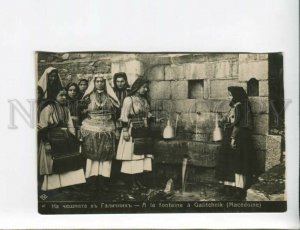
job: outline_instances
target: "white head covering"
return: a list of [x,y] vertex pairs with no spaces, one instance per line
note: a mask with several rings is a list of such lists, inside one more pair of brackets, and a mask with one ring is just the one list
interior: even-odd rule
[[106,83],[106,91],[108,95],[109,95],[112,100],[111,100],[114,105],[119,108],[120,107],[120,103],[114,91],[111,86],[107,77],[107,74],[95,74],[89,84],[89,85],[82,98],[90,94],[94,91],[95,87],[95,79],[97,78],[101,78],[105,79]]
[[[50,73],[54,70],[58,70],[56,68],[52,67],[48,67],[44,72],[42,76],[41,77],[38,82],[38,86],[39,86],[43,89],[44,95],[44,96],[42,97],[47,98],[47,90],[48,74]],[[61,84],[63,86],[61,79],[59,74],[58,73],[58,77]]]

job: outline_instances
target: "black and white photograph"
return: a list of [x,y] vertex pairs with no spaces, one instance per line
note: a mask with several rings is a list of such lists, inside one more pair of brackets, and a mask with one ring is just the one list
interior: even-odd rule
[[284,96],[283,53],[151,53],[75,52],[61,53],[37,52],[37,122],[38,192],[39,210],[40,214],[75,213],[140,213],[223,212],[286,212],[285,173],[285,120],[284,113],[286,102]]
[[126,0],[54,0],[50,1],[30,0],[0,1],[0,74],[1,78],[0,91],[0,229],[299,229],[299,56],[299,0],[293,0]]

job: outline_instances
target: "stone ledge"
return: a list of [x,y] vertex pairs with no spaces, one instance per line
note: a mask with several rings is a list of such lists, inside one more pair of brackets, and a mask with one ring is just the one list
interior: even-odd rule
[[154,149],[155,158],[154,162],[159,163],[178,164],[182,164],[183,158],[188,158],[191,165],[201,167],[215,167],[216,163],[217,155],[220,147],[220,143],[208,143],[196,141],[174,140],[168,141],[160,140],[156,140],[153,145]]

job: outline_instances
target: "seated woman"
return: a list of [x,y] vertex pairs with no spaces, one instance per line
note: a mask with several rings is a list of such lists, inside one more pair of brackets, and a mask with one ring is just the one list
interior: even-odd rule
[[108,191],[107,180],[110,177],[111,171],[112,160],[115,156],[115,144],[116,140],[115,133],[116,128],[115,123],[115,116],[116,110],[119,106],[119,102],[113,90],[106,79],[106,77],[102,75],[95,75],[91,81],[88,88],[83,96],[83,100],[89,101],[87,109],[88,117],[82,121],[81,132],[83,140],[83,153],[86,158],[86,166],[85,177],[90,179],[88,180],[89,186],[95,189],[96,181],[98,178],[98,188],[104,191]]
[[48,105],[46,105],[40,114],[38,125],[39,135],[41,138],[38,151],[39,155],[39,173],[44,176],[41,190],[45,191],[77,184],[85,183],[84,171],[81,167],[80,155],[79,150],[79,145],[75,138],[75,131],[69,109],[65,106],[67,93],[65,88],[62,88],[57,91],[58,92],[51,94],[56,97],[54,101],[47,101]]
[[133,84],[128,95],[124,100],[120,118],[123,124],[123,128],[121,134],[117,152],[116,160],[122,160],[121,172],[128,176],[128,184],[130,190],[136,190],[145,188],[140,179],[143,173],[152,171],[152,159],[153,157],[151,149],[152,145],[149,124],[149,120],[152,116],[150,113],[150,106],[147,99],[148,81],[141,78],[138,78]]
[[256,152],[254,151],[251,137],[252,123],[253,125],[251,109],[247,94],[242,87],[233,86],[228,88],[230,103],[231,108],[227,115],[220,123],[224,131],[224,135],[217,163],[216,174],[217,179],[224,184],[223,191],[229,195],[234,195],[238,199],[244,199],[246,194],[246,189],[251,185],[253,177],[257,172],[257,165]]

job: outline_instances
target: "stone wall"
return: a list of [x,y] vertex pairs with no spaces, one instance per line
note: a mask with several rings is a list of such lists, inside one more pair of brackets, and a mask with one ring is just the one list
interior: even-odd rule
[[[157,111],[156,115],[164,119],[164,121],[158,129],[162,130],[165,124],[166,119],[171,119],[171,123],[175,124],[176,113],[180,113],[177,130],[177,136],[196,139],[201,135],[206,134],[207,141],[211,141],[216,115],[219,117],[225,114],[229,110],[228,103],[228,97],[227,86],[242,86],[247,92],[247,84],[249,80],[253,78],[258,80],[259,90],[258,88],[259,96],[250,97],[254,118],[253,142],[260,161],[260,167],[263,172],[265,166],[266,152],[269,118],[268,83],[268,54],[198,54],[180,55],[178,54],[163,65],[159,64],[150,65],[145,71],[145,77],[151,81],[150,88],[150,94],[152,101],[152,107]],[[199,93],[193,93],[193,89]]]
[[110,76],[117,72],[126,72],[130,84],[134,82],[134,81],[138,76],[143,75],[143,67],[142,62],[138,61],[134,54],[103,53],[46,53],[42,52],[38,54],[38,64],[37,69],[38,75],[38,79],[41,77],[45,69],[51,66],[57,68],[64,84],[65,85],[71,82],[76,82],[83,78],[89,80],[92,78],[93,74],[110,74]]
[[266,165],[272,167],[279,158],[278,153],[271,150],[267,151],[268,146],[272,148],[278,145],[279,138],[269,136],[269,86],[268,82],[269,72],[268,54],[218,54],[214,53],[188,54],[150,54],[140,53],[136,54],[112,53],[45,53],[41,52],[38,56],[38,76],[40,77],[45,69],[50,66],[57,68],[65,84],[77,81],[82,78],[89,79],[96,73],[107,73],[126,72],[131,85],[138,76],[143,76],[150,81],[150,87],[151,108],[153,113],[157,118],[154,128],[159,138],[168,118],[174,127],[176,119],[178,115],[177,139],[211,141],[216,117],[222,116],[229,110],[227,90],[227,86],[242,86],[246,91],[249,80],[255,78],[258,82],[258,95],[250,97],[254,118],[253,142],[258,155],[261,170],[264,171]]

